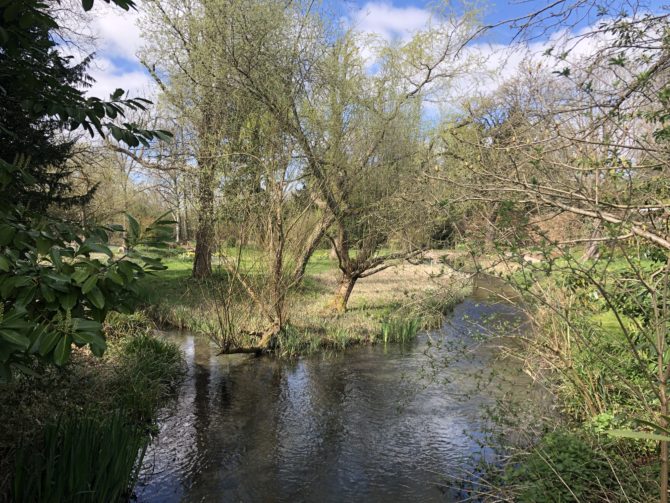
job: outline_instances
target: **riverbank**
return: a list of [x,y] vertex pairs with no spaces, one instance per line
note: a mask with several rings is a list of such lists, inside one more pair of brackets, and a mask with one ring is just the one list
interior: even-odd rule
[[[456,271],[441,261],[428,259],[414,263],[400,262],[376,274],[358,281],[354,289],[346,313],[336,313],[329,307],[336,290],[339,274],[336,261],[328,257],[327,250],[318,250],[309,262],[303,284],[289,292],[286,329],[280,338],[277,351],[280,355],[289,356],[317,351],[326,348],[342,348],[356,344],[371,344],[383,339],[384,331],[411,333],[412,338],[419,329],[439,326],[444,316],[467,295],[471,288],[470,276]],[[247,333],[262,329],[262,323],[253,314],[254,308],[244,296],[233,297],[232,305],[222,306],[222,292],[226,292],[231,279],[221,268],[216,268],[211,278],[200,281],[191,278],[191,257],[184,254],[163,258],[168,269],[148,279],[145,286],[146,311],[160,326],[185,330],[216,340],[224,307]]]
[[0,470],[0,501],[24,502],[35,501],[80,501],[81,495],[95,488],[95,495],[107,495],[109,501],[130,495],[138,466],[155,427],[156,412],[170,399],[183,377],[185,370],[183,356],[177,346],[155,336],[152,322],[141,315],[110,315],[105,329],[108,349],[100,359],[84,349],[73,349],[71,360],[61,368],[36,362],[10,382],[0,384]]
[[[537,503],[546,501],[623,502],[639,502],[658,501],[658,474],[660,469],[656,442],[634,432],[659,422],[659,417],[652,412],[656,400],[649,369],[631,348],[631,340],[642,348],[644,319],[630,317],[624,305],[604,302],[600,291],[588,281],[579,281],[577,265],[557,260],[552,262],[551,275],[540,265],[527,264],[509,277],[521,298],[529,320],[530,331],[516,352],[510,352],[527,374],[547,390],[558,413],[534,431],[528,431],[529,445],[517,447],[507,445],[509,456],[504,464],[487,466],[488,485],[494,489],[491,501],[510,500]],[[599,272],[607,278],[607,287],[629,281],[627,263],[614,256],[605,270]],[[578,262],[580,268],[596,270],[592,262]]]

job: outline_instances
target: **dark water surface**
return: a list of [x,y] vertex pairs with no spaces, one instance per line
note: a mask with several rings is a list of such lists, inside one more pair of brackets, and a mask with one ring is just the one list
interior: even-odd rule
[[[449,487],[449,477],[466,477],[478,456],[492,455],[478,445],[484,429],[484,408],[505,394],[523,398],[534,394],[530,381],[517,369],[518,365],[498,358],[496,346],[481,342],[483,332],[504,335],[520,323],[515,306],[494,300],[487,291],[499,289],[493,281],[479,278],[472,295],[454,310],[441,330],[420,336],[418,342],[406,347],[396,345],[353,348],[341,354],[307,357],[291,362],[245,356],[219,356],[206,339],[186,334],[172,335],[183,347],[190,370],[176,403],[160,424],[160,433],[148,451],[136,493],[140,502],[335,501],[389,502],[458,501],[462,495]],[[506,378],[495,377],[496,386],[478,387],[479,379],[493,372]]]

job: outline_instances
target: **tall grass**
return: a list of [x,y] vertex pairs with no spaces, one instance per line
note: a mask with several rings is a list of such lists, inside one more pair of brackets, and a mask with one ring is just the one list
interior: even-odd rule
[[119,361],[118,369],[113,382],[117,405],[141,420],[147,420],[153,417],[158,409],[182,380],[185,370],[185,365],[180,350],[176,345],[148,334],[145,333],[124,339],[115,347],[111,348],[113,358]]
[[391,342],[394,343],[404,343],[412,341],[415,339],[423,323],[421,318],[416,317],[412,318],[405,318],[401,319],[397,318],[392,318],[382,321],[381,330],[381,338],[384,344]]
[[306,345],[306,337],[295,327],[287,324],[278,335],[276,351],[280,356],[289,358],[297,356],[304,352]]
[[17,453],[12,501],[19,503],[39,502],[46,503],[69,502],[73,503],[96,502],[116,502],[128,500],[135,484],[148,443],[148,437],[141,427],[127,423],[124,413],[116,412],[103,419],[92,417],[63,417],[58,422],[48,425],[36,443],[21,446]]

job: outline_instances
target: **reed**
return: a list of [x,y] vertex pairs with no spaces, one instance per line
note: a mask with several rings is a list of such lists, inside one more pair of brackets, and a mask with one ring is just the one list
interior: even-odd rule
[[409,342],[415,339],[422,325],[422,319],[417,317],[405,318],[401,319],[397,318],[390,318],[383,321],[381,325],[381,338],[384,344],[391,342],[392,343],[404,343]]
[[128,423],[125,414],[118,411],[103,418],[88,416],[67,416],[45,427],[41,436],[30,444],[20,446],[17,453],[12,501],[19,503],[38,502],[47,503],[68,502],[77,503],[100,502],[116,502],[128,500],[135,485],[150,436],[139,426]]

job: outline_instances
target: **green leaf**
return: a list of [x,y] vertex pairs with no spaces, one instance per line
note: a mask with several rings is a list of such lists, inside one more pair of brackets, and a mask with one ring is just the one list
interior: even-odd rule
[[57,332],[53,331],[47,332],[40,336],[39,350],[39,354],[44,357],[52,351],[56,345],[58,341],[60,336]]
[[2,224],[0,227],[0,246],[4,246],[10,244],[14,237],[16,231],[15,228],[7,224]]
[[96,275],[92,275],[84,282],[81,288],[82,289],[82,293],[86,294],[88,293],[96,286],[97,282],[97,277]]
[[0,271],[7,272],[9,272],[10,268],[10,263],[8,259],[4,256],[0,254]]
[[46,301],[50,303],[55,301],[56,299],[56,295],[54,291],[49,286],[44,283],[40,283],[40,289],[42,296]]
[[72,310],[75,306],[77,304],[78,296],[75,292],[70,292],[60,296],[60,303],[61,307],[65,310]]
[[36,295],[38,289],[37,285],[30,285],[30,286],[22,288],[16,298],[15,303],[16,306],[28,306],[34,299]]
[[71,350],[71,340],[69,336],[63,336],[60,340],[56,346],[53,357],[54,362],[57,365],[61,366],[66,363],[69,358]]
[[22,313],[12,310],[7,313],[2,320],[0,324],[0,328],[24,331],[30,329],[33,325],[33,323],[28,322],[24,317]]
[[93,305],[99,309],[103,308],[105,304],[105,300],[104,296],[101,291],[97,286],[94,286],[86,295]]
[[50,257],[51,255],[52,262],[57,269],[61,269],[59,268],[62,267],[61,252],[60,248],[56,246],[55,246],[51,248],[50,253]]
[[133,243],[140,238],[141,231],[140,224],[132,215],[126,214],[129,226],[128,230],[128,234],[129,238]]
[[32,285],[33,283],[33,279],[28,276],[16,276],[15,279],[14,283],[14,287],[18,288]]
[[94,356],[98,357],[102,357],[107,347],[105,342],[103,340],[103,344],[101,345],[94,344],[90,344],[90,349]]
[[77,332],[73,334],[74,342],[78,344],[83,345],[88,344],[92,346],[102,347],[106,347],[104,339],[101,335],[91,332]]
[[82,0],[82,6],[85,11],[89,11],[93,7],[94,1],[95,0]]
[[131,280],[134,276],[134,272],[139,269],[139,266],[127,260],[125,260],[118,263],[118,268],[121,273],[125,276],[127,280]]
[[114,269],[110,269],[107,273],[107,277],[112,281],[117,284],[123,286],[125,282],[122,276]]
[[96,321],[92,320],[88,320],[80,318],[76,318],[72,320],[73,322],[73,327],[75,331],[96,332],[102,332],[102,324]]
[[99,243],[91,242],[87,242],[80,248],[80,253],[84,254],[85,253],[94,252],[104,254],[111,258],[113,255],[112,251],[105,245]]
[[670,436],[666,435],[661,435],[653,433],[646,432],[642,432],[630,430],[610,430],[605,433],[611,436],[616,437],[627,438],[641,440],[666,441],[670,441]]
[[51,240],[47,239],[43,237],[39,237],[36,242],[36,246],[37,250],[40,255],[46,255],[49,251],[51,247],[52,243]]
[[76,271],[72,276],[72,278],[77,284],[81,284],[89,278],[90,274],[90,272],[88,268],[84,267],[79,267]]
[[16,281],[16,277],[10,277],[5,279],[0,288],[0,296],[5,299],[9,297],[13,290]]
[[3,329],[5,328],[0,328],[0,337],[4,340],[14,345],[19,347],[23,350],[27,350],[30,345],[30,341],[28,337],[13,330]]

